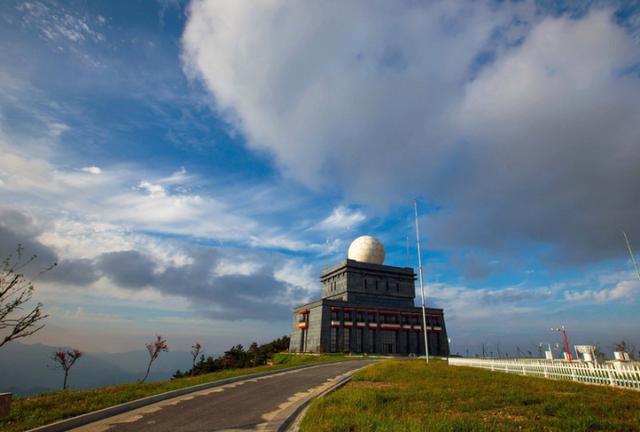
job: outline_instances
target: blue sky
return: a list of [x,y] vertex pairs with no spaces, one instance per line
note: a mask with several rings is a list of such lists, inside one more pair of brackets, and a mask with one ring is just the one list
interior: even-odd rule
[[37,297],[50,313],[47,328],[29,340],[58,345],[78,344],[81,349],[116,351],[136,348],[156,333],[165,334],[176,349],[186,349],[197,339],[215,353],[237,342],[265,341],[289,331],[290,307],[319,295],[319,271],[343,258],[350,241],[363,233],[378,236],[386,246],[388,265],[416,265],[412,202],[419,199],[430,305],[444,308],[454,351],[477,351],[483,342],[512,349],[558,339],[547,328],[565,323],[576,343],[598,342],[606,348],[623,337],[637,344],[639,286],[620,234],[625,229],[640,250],[640,169],[640,16],[638,2],[429,2],[354,2],[318,3],[212,1],[176,2],[62,2],[38,0],[0,4],[0,234],[3,254],[20,242],[60,266],[39,283]]

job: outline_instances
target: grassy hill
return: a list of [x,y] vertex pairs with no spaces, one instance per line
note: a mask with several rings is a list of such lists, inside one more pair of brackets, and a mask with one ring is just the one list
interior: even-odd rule
[[87,390],[74,390],[60,391],[29,397],[20,397],[14,400],[10,416],[0,420],[0,430],[4,432],[15,432],[22,431],[111,406],[141,398],[195,385],[258,372],[271,371],[307,364],[325,362],[337,361],[354,358],[332,355],[308,356],[283,354],[275,354],[272,365],[240,369],[229,369],[207,374],[167,381],[152,382],[143,384],[138,383],[124,384]]
[[497,431],[640,431],[640,392],[568,382],[521,376],[472,368],[448,366],[445,361],[432,361],[428,366],[421,360],[389,360],[370,367],[354,375],[353,381],[340,390],[312,403],[301,425],[302,432],[333,431]]

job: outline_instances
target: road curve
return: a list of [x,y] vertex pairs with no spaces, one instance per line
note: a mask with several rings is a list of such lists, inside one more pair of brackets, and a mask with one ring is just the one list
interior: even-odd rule
[[347,362],[324,364],[241,381],[192,393],[163,401],[80,427],[72,430],[78,432],[135,432],[142,431],[165,432],[188,432],[244,430],[275,431],[285,418],[307,399],[320,393],[341,378],[373,362],[369,360],[357,360]]

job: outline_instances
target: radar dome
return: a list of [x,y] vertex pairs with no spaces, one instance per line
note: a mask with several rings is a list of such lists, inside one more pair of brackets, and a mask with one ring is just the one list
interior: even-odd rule
[[362,236],[355,239],[350,245],[348,251],[348,259],[360,262],[376,264],[382,265],[384,263],[385,253],[384,248],[381,242],[372,236]]

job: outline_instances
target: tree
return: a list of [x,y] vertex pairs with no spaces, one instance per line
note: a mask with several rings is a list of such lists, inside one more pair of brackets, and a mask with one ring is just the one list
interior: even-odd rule
[[67,390],[67,384],[69,371],[79,358],[82,357],[82,352],[76,349],[70,350],[61,350],[54,352],[52,358],[57,365],[59,367],[63,369],[64,373],[63,390]]
[[193,376],[195,369],[196,360],[201,353],[202,351],[202,347],[200,343],[195,343],[192,347],[191,353],[192,357],[192,366],[191,373]]
[[249,349],[249,353],[253,356],[252,360],[252,364],[254,367],[258,365],[260,351],[260,347],[258,346],[257,342],[253,342],[250,346]]
[[152,364],[159,356],[161,352],[168,352],[169,348],[168,347],[165,339],[163,339],[161,335],[156,335],[156,340],[150,343],[145,344],[150,357],[148,365],[146,371],[145,376],[142,378],[141,383],[145,382],[149,374]]
[[[29,336],[42,329],[45,325],[40,322],[49,316],[42,313],[42,304],[38,303],[28,312],[24,312],[24,308],[31,300],[34,288],[33,281],[28,278],[21,272],[36,259],[38,255],[34,255],[27,259],[23,257],[23,245],[18,245],[15,255],[11,254],[3,260],[0,275],[0,347],[13,340]],[[38,276],[51,269],[57,265],[55,263],[40,272]]]

